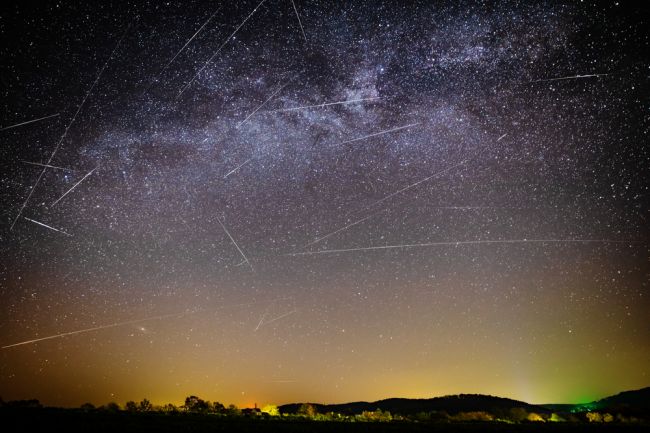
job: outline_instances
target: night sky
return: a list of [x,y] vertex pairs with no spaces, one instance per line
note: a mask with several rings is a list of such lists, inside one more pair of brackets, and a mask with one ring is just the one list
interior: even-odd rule
[[148,399],[155,403],[180,402],[188,395],[240,405],[310,401],[328,403],[396,397],[428,397],[459,393],[486,393],[539,403],[587,401],[650,384],[649,189],[650,38],[648,14],[617,2],[417,2],[249,0],[244,1],[51,2],[47,5],[3,4],[0,16],[1,93],[0,147],[0,395],[4,400],[34,398],[52,406]]

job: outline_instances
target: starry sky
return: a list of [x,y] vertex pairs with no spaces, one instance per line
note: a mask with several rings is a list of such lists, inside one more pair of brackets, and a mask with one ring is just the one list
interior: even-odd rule
[[70,406],[147,398],[156,403],[181,402],[188,395],[240,405],[310,401],[324,403],[481,392],[538,403],[586,401],[650,384],[649,248],[649,37],[647,12],[616,2],[454,2],[247,0],[243,1],[95,2],[4,3],[0,12],[2,104],[0,128],[0,394],[3,399],[37,398],[46,404]]

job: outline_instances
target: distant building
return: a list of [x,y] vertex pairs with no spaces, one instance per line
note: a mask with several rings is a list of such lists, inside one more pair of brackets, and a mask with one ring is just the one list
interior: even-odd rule
[[261,416],[262,414],[261,410],[258,408],[256,403],[255,402],[254,408],[246,408],[242,409],[242,415],[252,417],[257,416]]

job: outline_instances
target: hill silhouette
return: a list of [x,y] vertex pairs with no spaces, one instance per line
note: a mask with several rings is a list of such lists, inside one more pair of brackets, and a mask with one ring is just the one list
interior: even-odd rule
[[650,413],[650,387],[646,387],[641,389],[621,392],[615,395],[607,397],[587,403],[581,404],[545,404],[541,406],[549,410],[561,412],[580,412],[597,411],[619,413],[630,415],[642,415]]
[[601,399],[593,403],[595,405],[600,409],[615,407],[632,407],[642,409],[650,410],[650,387],[646,387],[638,390],[625,391],[615,395]]
[[[550,404],[536,405],[512,399],[479,394],[464,394],[422,399],[392,398],[371,402],[355,402],[336,404],[330,404],[308,403],[319,413],[327,413],[332,412],[347,415],[357,415],[367,411],[379,410],[406,416],[424,412],[444,412],[450,415],[454,415],[463,412],[485,412],[498,416],[519,409],[540,414],[548,414],[552,412],[573,413],[596,411],[608,412],[639,416],[647,415],[650,411],[650,386],[637,390],[625,391],[593,402],[582,404]],[[292,403],[279,406],[280,413],[297,414],[305,403]]]
[[[349,415],[357,415],[367,411],[373,411],[377,410],[388,411],[393,414],[405,415],[412,415],[423,412],[445,412],[452,415],[464,412],[477,412],[481,411],[499,415],[517,408],[524,409],[529,412],[550,413],[549,409],[524,402],[506,398],[477,394],[462,394],[456,395],[423,399],[393,398],[370,402],[355,402],[329,405],[313,403],[308,403],[320,413],[334,412]],[[279,406],[280,413],[297,413],[304,403],[294,403]]]

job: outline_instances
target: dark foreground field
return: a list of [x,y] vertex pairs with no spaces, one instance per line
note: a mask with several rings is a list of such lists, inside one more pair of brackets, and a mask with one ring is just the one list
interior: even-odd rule
[[88,412],[61,409],[17,410],[1,409],[0,414],[0,430],[7,432],[107,432],[115,433],[130,432],[284,432],[288,433],[309,432],[443,432],[613,432],[627,432],[650,431],[650,425],[629,424],[547,423],[508,424],[491,422],[452,424],[432,423],[396,422],[324,422],[304,420],[229,418],[195,414],[182,414],[170,415],[154,413],[110,413],[98,411]]

